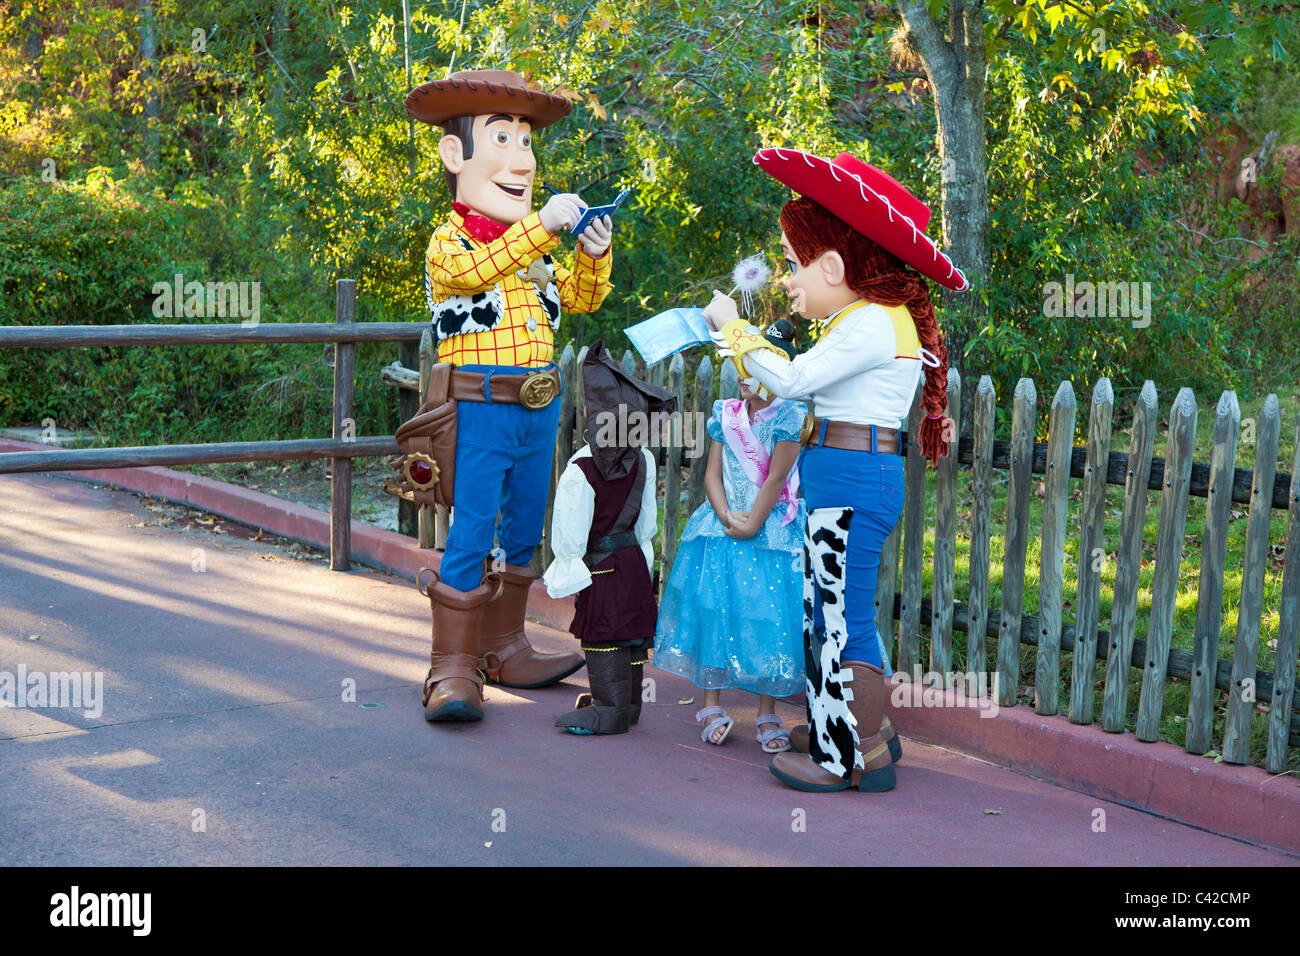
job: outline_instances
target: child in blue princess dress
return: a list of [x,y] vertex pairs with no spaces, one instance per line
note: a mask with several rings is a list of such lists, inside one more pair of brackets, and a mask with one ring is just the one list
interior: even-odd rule
[[[790,749],[789,732],[775,713],[775,700],[805,690],[803,622],[803,540],[806,512],[798,493],[798,438],[808,411],[804,404],[754,392],[742,382],[741,398],[715,401],[707,427],[712,443],[704,482],[708,501],[695,511],[685,527],[659,609],[653,666],[689,679],[703,691],[704,706],[695,716],[704,742],[721,745],[735,723],[719,704],[722,689],[741,689],[759,695],[757,739],[765,753],[777,753]],[[782,319],[767,335],[793,357],[793,325]]]

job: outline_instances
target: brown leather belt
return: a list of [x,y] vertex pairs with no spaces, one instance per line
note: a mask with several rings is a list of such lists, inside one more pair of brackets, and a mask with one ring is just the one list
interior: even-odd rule
[[800,443],[811,446],[818,445],[823,422],[826,426],[824,441],[819,442],[826,447],[847,450],[872,451],[872,431],[874,427],[876,436],[875,449],[876,453],[898,454],[900,450],[900,435],[897,429],[879,426],[861,425],[818,418],[810,413],[805,420],[800,436]]
[[451,376],[451,395],[455,400],[484,403],[489,401],[484,389],[484,380],[489,379],[490,400],[494,403],[522,404],[531,410],[538,410],[550,404],[560,394],[560,377],[555,369],[536,370],[525,373],[489,373],[469,371],[457,368]]

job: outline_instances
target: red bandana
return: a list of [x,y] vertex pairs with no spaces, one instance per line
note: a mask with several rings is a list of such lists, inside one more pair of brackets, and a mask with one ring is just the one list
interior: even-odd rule
[[464,203],[454,202],[452,208],[464,218],[464,229],[474,238],[482,242],[491,242],[500,237],[509,227],[483,216],[473,213]]

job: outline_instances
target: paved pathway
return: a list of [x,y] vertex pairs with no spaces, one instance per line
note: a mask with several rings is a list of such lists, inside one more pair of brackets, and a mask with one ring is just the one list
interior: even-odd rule
[[[428,655],[429,607],[408,582],[367,570],[332,573],[322,558],[296,559],[265,543],[153,524],[158,516],[131,494],[54,477],[0,476],[0,672],[102,672],[102,712],[0,707],[0,865],[29,864],[634,864],[1169,865],[1296,864],[1299,860],[1107,803],[944,750],[907,741],[897,789],[885,795],[799,794],[778,784],[753,738],[754,699],[737,692],[724,699],[738,724],[722,749],[702,745],[692,723],[689,684],[655,671],[657,698],[629,736],[575,738],[551,726],[586,683],[583,670],[560,687],[533,691],[488,690],[486,720],[465,726],[430,726],[422,718],[417,695]],[[568,634],[537,627],[533,640],[545,650],[571,646]],[[344,682],[355,681],[356,702],[343,701]],[[1102,810],[1106,831],[1093,831]]]

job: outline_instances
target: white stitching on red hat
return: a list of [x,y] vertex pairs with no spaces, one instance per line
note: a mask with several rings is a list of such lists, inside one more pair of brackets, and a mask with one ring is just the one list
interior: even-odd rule
[[[954,273],[961,277],[961,286],[953,291],[963,291],[970,286],[963,272],[957,268],[948,256],[940,252],[936,243],[918,227],[911,218],[900,212],[897,216],[912,228],[912,242],[916,245],[918,234],[930,246],[932,253],[932,263],[942,256],[949,268],[948,276],[951,277]],[[865,202],[870,203],[869,192],[884,203],[889,215],[890,221],[893,222],[895,211],[890,200],[866,186],[860,177],[845,170],[841,170],[851,176],[859,185],[860,195]],[[778,146],[759,150],[752,162],[759,164],[759,157],[766,153],[775,153],[782,161],[787,159]],[[837,183],[841,181],[835,172],[835,164],[820,157],[812,157],[825,163]],[[810,168],[816,168],[806,152],[796,150]]]

